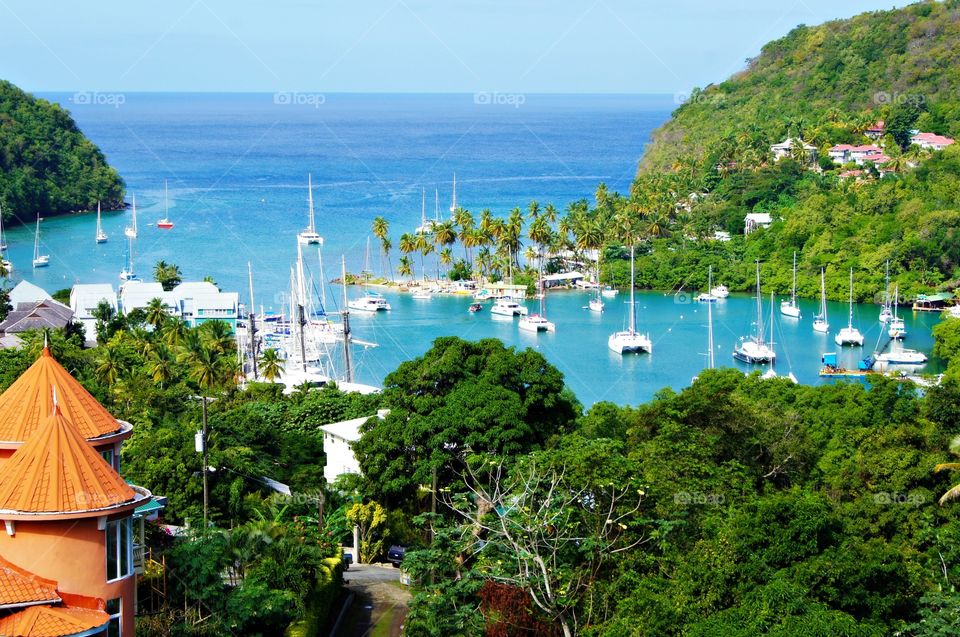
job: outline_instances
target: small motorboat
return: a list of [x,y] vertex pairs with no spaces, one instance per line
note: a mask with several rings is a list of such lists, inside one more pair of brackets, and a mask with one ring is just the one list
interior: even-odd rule
[[473,313],[479,312],[483,310],[483,305],[480,303],[474,303],[469,306],[468,311],[468,312]]

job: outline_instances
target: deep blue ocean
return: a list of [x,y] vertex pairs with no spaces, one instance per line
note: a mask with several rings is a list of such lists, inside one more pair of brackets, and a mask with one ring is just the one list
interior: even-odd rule
[[[422,190],[426,190],[428,216],[432,216],[437,192],[441,215],[449,215],[454,173],[457,180],[457,204],[477,214],[485,207],[500,215],[535,200],[561,209],[581,198],[591,199],[599,182],[625,193],[652,131],[676,108],[671,96],[523,96],[523,103],[478,103],[473,95],[126,94],[119,100],[83,100],[72,94],[41,95],[65,106],[126,180],[128,200],[136,194],[140,232],[135,251],[135,268],[147,278],[156,260],[179,264],[187,280],[211,275],[224,289],[239,290],[246,300],[248,261],[254,269],[256,305],[280,310],[296,251],[296,233],[307,223],[307,173],[312,173],[317,229],[325,237],[324,256],[327,278],[334,278],[341,254],[353,272],[362,268],[372,219],[381,214],[390,222],[396,265],[398,236],[419,226]],[[518,331],[514,322],[492,321],[489,315],[467,315],[465,299],[443,298],[417,302],[405,295],[391,294],[392,313],[354,319],[356,336],[381,345],[359,354],[358,381],[376,384],[401,361],[424,352],[436,336],[497,337],[512,345],[536,347],[561,369],[582,402],[640,403],[665,386],[684,387],[703,365],[706,345],[705,310],[659,293],[641,294],[640,327],[654,338],[654,355],[622,358],[607,351],[606,337],[625,323],[625,293],[600,317],[587,311],[585,293],[563,292],[548,295],[548,315],[558,325],[556,334],[534,336]],[[51,255],[51,267],[31,272],[33,227],[8,230],[16,278],[26,278],[52,292],[79,282],[117,283],[126,250],[122,229],[130,222],[130,210],[103,215],[110,242],[94,244],[95,214],[46,219],[42,231],[43,252]],[[810,330],[813,301],[800,322],[777,321],[778,371],[792,370],[803,382],[818,382],[819,353],[835,350],[832,341]],[[734,364],[730,356],[736,338],[749,332],[753,306],[750,298],[731,298],[716,309],[717,364]],[[908,347],[930,350],[929,327],[938,317],[907,314]],[[876,306],[856,310],[869,344],[877,340]],[[169,183],[169,214],[176,228],[164,232],[151,225],[163,215],[164,179]],[[831,305],[832,322],[838,326],[846,308]],[[317,272],[316,253],[307,251],[308,265]],[[853,365],[860,351],[847,351],[846,361]],[[370,266],[380,269],[374,248]]]

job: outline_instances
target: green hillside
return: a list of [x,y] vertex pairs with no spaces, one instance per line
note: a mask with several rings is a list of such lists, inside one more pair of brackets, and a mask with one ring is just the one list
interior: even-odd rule
[[[638,262],[640,286],[664,289],[703,288],[708,264],[714,266],[715,278],[743,291],[752,285],[754,260],[761,260],[765,287],[784,294],[789,285],[793,251],[799,252],[799,285],[802,295],[813,296],[818,292],[820,267],[826,268],[828,295],[844,298],[849,267],[855,269],[858,299],[878,299],[883,291],[883,264],[889,259],[892,279],[908,297],[934,288],[951,289],[960,284],[960,255],[957,238],[960,207],[960,143],[935,152],[910,145],[911,129],[960,138],[960,1],[918,3],[899,10],[875,12],[814,27],[801,26],[763,48],[745,70],[719,84],[697,90],[653,136],[630,193],[612,196],[610,215],[632,214],[647,229],[648,249]],[[882,172],[874,164],[835,166],[827,152],[834,144],[880,144],[890,161]],[[770,146],[789,138],[802,139],[818,149],[816,161],[774,160]],[[775,221],[771,227],[743,237],[745,213],[769,213]],[[610,260],[607,278],[623,283],[627,272],[624,261]],[[873,141],[864,133],[881,119],[886,125],[885,134]],[[718,229],[731,233],[734,239],[725,243],[711,240]],[[863,171],[858,177],[843,174],[852,169]]]
[[55,215],[95,208],[99,199],[107,210],[123,206],[124,184],[118,173],[108,165],[103,154],[79,129],[68,112],[58,105],[32,96],[6,81],[0,81],[0,196],[4,217],[30,221],[38,214]]

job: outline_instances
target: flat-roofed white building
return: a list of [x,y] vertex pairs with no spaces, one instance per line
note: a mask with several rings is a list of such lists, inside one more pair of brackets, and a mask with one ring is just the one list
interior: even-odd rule
[[323,433],[323,444],[326,461],[324,469],[324,476],[327,483],[332,484],[341,474],[362,474],[360,467],[352,448],[352,444],[361,438],[360,427],[372,417],[382,420],[389,414],[389,410],[379,410],[375,416],[364,417],[320,426],[320,429]]
[[72,287],[70,298],[70,307],[74,313],[74,319],[83,325],[85,332],[85,340],[89,342],[96,342],[96,320],[94,312],[101,302],[106,302],[115,314],[118,310],[118,304],[116,292],[111,284],[77,284]]

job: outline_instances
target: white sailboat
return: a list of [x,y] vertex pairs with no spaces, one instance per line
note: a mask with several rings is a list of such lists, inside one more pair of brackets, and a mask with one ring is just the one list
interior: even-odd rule
[[849,345],[862,346],[864,341],[864,337],[860,331],[854,327],[852,322],[853,316],[853,270],[851,267],[850,274],[849,310],[848,319],[848,326],[841,329],[835,337],[836,344],[840,346]]
[[556,326],[546,318],[546,312],[545,307],[546,297],[543,286],[543,273],[541,268],[539,275],[539,313],[522,315],[518,324],[519,329],[536,333],[545,331],[550,332],[556,331]]
[[[707,293],[702,293],[697,296],[696,301],[704,303],[714,303],[720,298],[711,293],[713,292],[709,292]],[[708,290],[713,290],[712,281],[712,265],[708,267]]]
[[302,244],[322,244],[323,240],[321,236],[316,232],[315,225],[315,218],[312,191],[312,174],[308,173],[308,226],[298,234],[298,242]]
[[428,220],[425,211],[425,188],[422,188],[421,207],[421,225],[416,228],[415,233],[418,234],[431,234],[435,229],[436,222],[433,220]]
[[596,270],[597,275],[596,279],[597,283],[596,288],[596,296],[590,299],[588,305],[590,311],[601,313],[604,311],[604,303],[602,299],[602,292],[600,284],[599,286],[600,276],[600,260],[599,262],[600,255],[598,250]]
[[629,325],[628,329],[611,334],[608,339],[608,348],[618,354],[647,352],[652,354],[652,342],[647,334],[642,334],[637,331],[635,292],[634,286],[635,282],[635,247],[631,242],[631,271]]
[[725,285],[722,284],[715,287],[711,288],[710,295],[719,299],[723,299],[729,297],[729,288]]
[[135,239],[137,236],[137,218],[136,207],[135,194],[132,194],[132,225],[125,228],[124,232],[125,236],[131,239]]
[[107,242],[108,236],[102,228],[101,215],[101,204],[98,200],[97,216],[96,235],[96,243],[101,244]]
[[884,301],[879,317],[879,322],[884,324],[890,321],[893,317],[893,313],[891,309],[889,291],[889,261],[886,261],[886,268],[885,284],[884,295]]
[[757,313],[754,334],[748,337],[741,337],[740,341],[733,353],[733,358],[751,364],[763,364],[772,363],[776,357],[772,341],[772,324],[771,328],[771,343],[765,342],[764,327],[762,317],[762,301],[760,283],[759,261],[756,265],[756,307]]
[[823,333],[827,333],[829,329],[829,325],[827,315],[827,309],[825,291],[824,269],[821,268],[821,300],[819,313],[814,317],[813,328],[815,332]]
[[168,185],[167,180],[165,180],[164,197],[164,217],[157,221],[156,226],[160,229],[172,229],[174,226],[173,222],[169,219],[168,206]]
[[898,315],[899,291],[897,285],[895,292],[892,317],[889,322],[888,333],[890,338],[901,340],[907,336],[907,332],[904,319]]
[[36,222],[35,239],[34,254],[32,262],[33,268],[46,267],[49,265],[49,255],[40,254],[40,226],[41,218],[38,213]]
[[453,179],[453,184],[452,203],[450,209],[451,214],[455,213],[457,209],[456,181],[456,175],[454,172]]
[[786,301],[782,301],[780,305],[781,314],[793,318],[801,319],[801,312],[797,304],[796,287],[796,275],[797,271],[796,262],[796,252],[793,253],[793,281],[791,299]]
[[6,252],[8,246],[3,228],[3,222],[2,207],[0,207],[0,263],[8,276],[13,272],[13,263],[7,259]]
[[128,240],[127,261],[124,267],[119,274],[119,278],[124,281],[132,281],[140,279],[134,270],[134,236],[128,236]]

